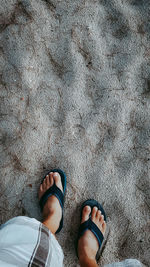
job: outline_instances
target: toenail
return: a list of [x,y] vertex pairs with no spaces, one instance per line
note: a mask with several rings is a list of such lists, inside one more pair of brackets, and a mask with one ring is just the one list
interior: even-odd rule
[[54,176],[57,177],[58,175],[58,173],[54,173]]

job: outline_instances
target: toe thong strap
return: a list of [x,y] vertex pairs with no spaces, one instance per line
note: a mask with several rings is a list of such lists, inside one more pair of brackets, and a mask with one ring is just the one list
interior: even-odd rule
[[99,244],[99,248],[100,247],[104,238],[103,234],[102,233],[95,223],[90,219],[92,218],[89,218],[89,219],[80,225],[79,232],[79,237],[83,235],[83,233],[87,230],[91,230],[97,239]]
[[44,193],[39,202],[41,210],[42,211],[45,204],[49,196],[54,195],[58,198],[59,201],[62,208],[63,210],[64,200],[64,196],[61,190],[57,187],[55,183],[54,183],[52,187],[51,187]]

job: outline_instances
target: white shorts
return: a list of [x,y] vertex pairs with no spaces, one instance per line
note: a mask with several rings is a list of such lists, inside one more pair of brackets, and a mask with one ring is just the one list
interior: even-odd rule
[[40,266],[51,267],[49,266],[62,267],[63,265],[63,261],[64,257],[63,252],[58,242],[54,236],[46,226],[34,218],[30,218],[25,216],[18,216],[8,221],[4,224],[0,226],[0,266],[7,267],[23,267],[27,266],[30,267]]
[[[64,255],[62,249],[54,236],[47,227],[36,219],[23,216],[18,216],[8,221],[4,224],[0,226],[0,266],[5,267],[32,267],[64,267],[63,263]],[[128,259],[121,262],[117,262],[106,265],[103,267],[142,267],[142,264],[138,261],[134,259]]]

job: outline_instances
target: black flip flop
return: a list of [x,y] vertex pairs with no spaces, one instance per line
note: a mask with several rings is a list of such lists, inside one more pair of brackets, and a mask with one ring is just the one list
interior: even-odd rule
[[[99,248],[96,255],[96,260],[98,260],[101,252],[102,252],[102,248],[104,243],[104,237],[102,233],[95,223],[91,220],[91,213],[90,214],[89,219],[80,225],[78,235],[78,240],[83,235],[86,230],[91,230],[97,239],[98,240]],[[101,213],[104,217],[105,222],[107,221],[105,212],[103,208],[100,203],[93,199],[88,199],[82,204],[81,208],[80,221],[82,217],[82,212],[84,207],[86,206],[90,206],[91,208],[91,212],[93,207],[97,207],[101,212]],[[78,254],[77,255],[78,257]]]
[[62,216],[58,230],[57,229],[56,233],[59,233],[61,230],[63,226],[63,214],[64,200],[64,196],[66,188],[66,174],[60,169],[53,169],[51,170],[46,174],[42,180],[41,184],[42,184],[46,176],[47,175],[51,172],[58,172],[60,174],[61,178],[61,180],[63,188],[63,194],[62,192],[56,185],[54,181],[53,187],[52,185],[45,193],[44,193],[39,202],[39,203],[41,210],[42,211],[47,200],[49,196],[54,195],[56,196],[59,201],[62,208]]

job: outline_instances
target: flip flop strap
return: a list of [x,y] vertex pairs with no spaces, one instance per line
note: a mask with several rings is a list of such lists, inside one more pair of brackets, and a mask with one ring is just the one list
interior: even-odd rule
[[59,201],[62,208],[63,210],[64,202],[64,196],[61,190],[57,187],[55,183],[54,183],[52,187],[51,187],[44,193],[39,202],[41,209],[42,211],[43,209],[43,208],[49,196],[54,195],[56,196]]
[[99,248],[100,247],[104,238],[103,234],[102,233],[95,223],[90,219],[92,218],[89,218],[89,219],[80,225],[79,230],[79,237],[83,235],[83,233],[87,230],[91,230],[97,239],[99,244]]

